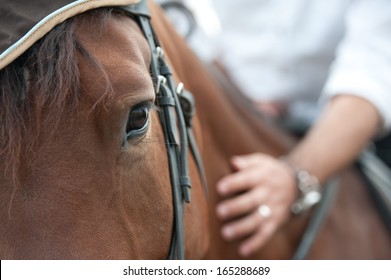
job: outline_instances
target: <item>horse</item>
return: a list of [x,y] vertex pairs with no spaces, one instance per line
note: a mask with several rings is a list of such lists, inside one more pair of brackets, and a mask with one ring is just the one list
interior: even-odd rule
[[[285,155],[295,144],[295,139],[259,114],[244,98],[238,98],[237,90],[232,84],[227,86],[226,81],[219,71],[213,70],[203,65],[178,35],[156,7],[152,7],[153,14],[152,21],[171,61],[181,80],[195,96],[198,116],[201,122],[204,151],[204,162],[209,188],[210,247],[206,256],[209,259],[242,259],[238,252],[238,242],[227,242],[220,236],[221,222],[216,216],[215,211],[216,204],[221,200],[214,187],[219,179],[233,171],[229,165],[229,159],[235,155],[261,152],[277,157]],[[391,234],[386,222],[379,213],[378,208],[369,188],[369,184],[358,169],[353,165],[339,173],[336,194],[331,195],[329,210],[325,215],[325,220],[317,235],[312,237],[313,243],[303,256],[309,259],[391,259]],[[297,216],[293,215],[285,225],[278,230],[268,244],[249,258],[254,259],[290,259],[295,256],[305,234],[315,209]]]
[[[103,7],[78,14],[57,25],[1,71],[1,131],[0,184],[0,217],[2,225],[0,231],[0,259],[164,259],[172,255],[174,239],[181,239],[180,234],[175,234],[176,215],[171,188],[170,167],[163,127],[159,120],[160,109],[155,104],[155,86],[150,75],[151,51],[140,28],[128,12],[117,7]],[[189,155],[189,164],[192,180],[191,204],[185,208],[185,254],[187,258],[202,258],[208,246],[208,236],[199,237],[198,231],[207,231],[207,206],[196,164]],[[111,6],[114,1],[106,1],[105,6]],[[119,1],[131,4],[138,1]],[[86,1],[86,6],[94,1]]]
[[[0,175],[0,215],[2,223],[0,234],[0,255],[2,259],[32,258],[117,259],[165,259],[169,253],[174,224],[174,214],[171,184],[164,132],[153,103],[155,90],[150,73],[151,51],[137,23],[120,9],[95,9],[73,17],[56,27],[18,59],[1,71],[1,103],[1,155],[0,168],[5,171]],[[196,160],[188,154],[190,174],[193,182],[191,203],[185,205],[185,257],[191,259],[239,259],[236,242],[227,244],[220,236],[220,223],[214,214],[215,206],[220,199],[214,187],[218,179],[232,171],[228,162],[231,155],[260,152],[278,156],[287,153],[292,144],[287,135],[270,124],[238,109],[223,92],[202,64],[173,29],[157,6],[149,2],[153,27],[177,82],[183,82],[186,89],[193,93],[196,103],[196,115],[192,125],[199,145],[208,184],[208,202],[204,196]],[[355,170],[351,169],[342,175],[339,192],[329,216],[308,257],[318,259],[371,258],[390,258],[390,236],[364,186],[364,182]],[[299,216],[293,216],[275,235],[267,245],[251,257],[255,259],[291,259],[311,213]]]

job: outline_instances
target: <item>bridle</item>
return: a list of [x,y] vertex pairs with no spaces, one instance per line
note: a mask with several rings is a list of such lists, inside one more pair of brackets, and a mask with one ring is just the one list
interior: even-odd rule
[[194,100],[191,94],[183,89],[183,84],[179,84],[176,88],[170,69],[166,63],[164,57],[164,53],[154,32],[150,22],[150,16],[146,1],[142,0],[137,4],[120,7],[137,21],[147,40],[152,53],[151,65],[150,69],[153,81],[155,85],[157,107],[160,107],[159,114],[160,119],[163,129],[167,150],[174,208],[174,226],[168,259],[184,259],[184,203],[189,203],[191,199],[190,195],[191,181],[189,176],[188,161],[188,147],[189,145],[197,166],[201,179],[205,193],[207,193],[206,182],[203,166],[196,142],[192,132],[192,118],[194,114]]
[[[7,24],[0,33],[0,69],[11,63],[19,56],[58,24],[71,17],[88,10],[103,7],[111,7],[118,9],[137,21],[146,38],[150,48],[152,56],[150,69],[156,92],[156,105],[160,107],[159,115],[163,130],[166,144],[169,164],[169,171],[172,189],[174,216],[173,234],[167,259],[184,259],[184,204],[190,202],[190,195],[191,181],[189,176],[188,159],[188,145],[191,150],[203,184],[206,191],[206,183],[202,163],[192,131],[192,117],[194,113],[194,101],[190,93],[184,90],[181,84],[176,88],[173,79],[172,74],[164,59],[164,53],[152,28],[146,0],[102,0],[98,1],[84,0],[38,0],[31,6],[21,5],[22,0],[17,0],[14,5],[1,3],[1,11],[7,14],[0,17],[2,24],[5,19],[11,20],[12,24]],[[42,19],[43,11],[47,15]],[[18,24],[13,24],[16,19]],[[137,4],[125,5],[137,2]]]

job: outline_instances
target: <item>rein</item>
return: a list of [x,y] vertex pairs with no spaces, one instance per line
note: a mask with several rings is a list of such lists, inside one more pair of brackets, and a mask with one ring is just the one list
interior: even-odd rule
[[206,191],[206,181],[199,151],[191,129],[191,121],[194,114],[194,101],[191,95],[188,91],[183,91],[183,84],[179,84],[176,88],[171,71],[164,59],[164,52],[154,32],[150,22],[150,17],[146,1],[142,0],[137,4],[120,7],[136,19],[148,42],[152,56],[150,69],[155,86],[156,96],[156,103],[161,109],[159,115],[165,138],[169,163],[170,175],[172,189],[174,208],[174,226],[168,259],[184,259],[184,208],[185,202],[190,204],[191,198],[190,194],[191,182],[188,166],[188,148],[189,144],[199,172],[203,185],[204,190]]
[[308,223],[292,258],[294,260],[305,260],[308,256],[317,236],[322,228],[330,211],[334,201],[339,184],[339,178],[332,178],[324,185],[323,190],[322,198],[319,203],[315,207],[313,212],[312,212]]

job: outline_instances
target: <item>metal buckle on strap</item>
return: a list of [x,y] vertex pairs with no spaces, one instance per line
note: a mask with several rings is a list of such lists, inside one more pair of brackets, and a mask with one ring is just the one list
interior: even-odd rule
[[156,53],[158,58],[163,59],[164,57],[164,49],[159,46],[157,46],[156,49]]
[[155,90],[156,95],[158,92],[159,94],[162,85],[167,83],[167,80],[164,76],[160,75],[157,78]]

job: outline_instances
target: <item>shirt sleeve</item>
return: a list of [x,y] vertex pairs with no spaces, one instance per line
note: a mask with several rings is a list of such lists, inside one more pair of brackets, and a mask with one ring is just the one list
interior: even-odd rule
[[380,133],[384,133],[390,131],[391,125],[391,8],[389,0],[358,0],[352,2],[346,17],[346,31],[343,39],[337,48],[335,60],[331,67],[329,77],[326,83],[321,97],[321,101],[327,100],[336,95],[347,94],[361,97],[372,103],[378,110],[382,118],[382,125]]

